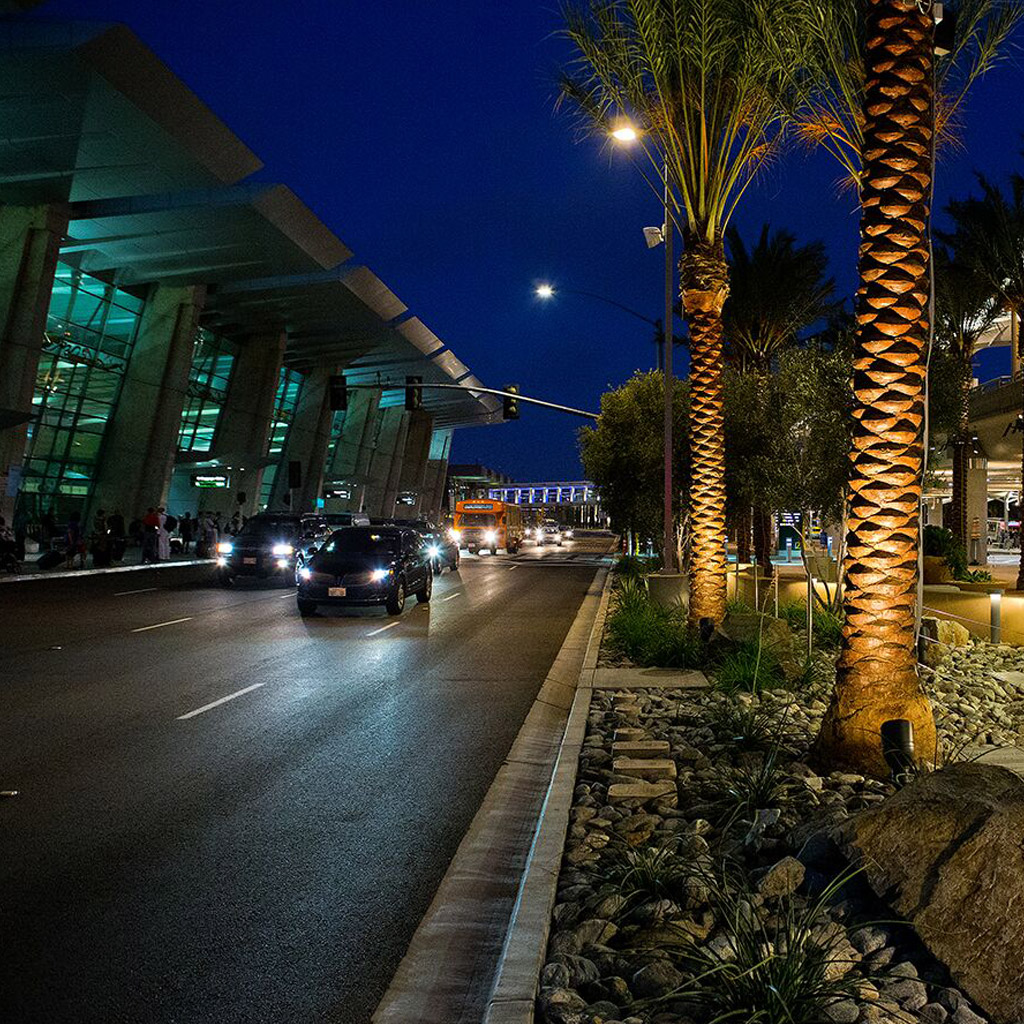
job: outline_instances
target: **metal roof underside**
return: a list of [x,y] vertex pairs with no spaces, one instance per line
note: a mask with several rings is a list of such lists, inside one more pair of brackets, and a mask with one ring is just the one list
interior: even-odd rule
[[[481,384],[463,363],[366,267],[349,265],[352,253],[287,186],[242,181],[262,167],[262,161],[125,26],[0,17],[0,204],[70,203],[70,224],[61,257],[90,274],[140,291],[151,283],[207,285],[202,324],[241,343],[271,331],[287,331],[286,365],[302,371],[326,367],[344,370],[352,382],[395,381],[415,374],[428,382]],[[424,403],[440,428],[494,421],[501,406],[497,397],[475,393],[424,389]],[[0,15],[11,12],[11,5],[0,0]]]

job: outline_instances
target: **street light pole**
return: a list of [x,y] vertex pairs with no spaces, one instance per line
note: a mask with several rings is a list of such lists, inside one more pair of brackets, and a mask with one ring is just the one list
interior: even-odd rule
[[673,351],[674,334],[673,327],[673,290],[674,278],[673,255],[674,228],[670,216],[670,197],[667,161],[665,165],[663,238],[665,253],[665,310],[663,324],[663,350],[665,404],[664,409],[664,507],[663,511],[664,543],[663,573],[668,574],[675,572],[675,542],[672,507],[673,489],[673,422],[674,400]]

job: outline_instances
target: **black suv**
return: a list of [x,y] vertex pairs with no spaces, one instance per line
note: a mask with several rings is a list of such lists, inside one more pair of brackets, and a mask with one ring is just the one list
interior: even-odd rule
[[419,533],[412,529],[389,526],[352,527],[335,532],[298,572],[297,606],[301,615],[306,616],[314,613],[318,605],[369,605],[384,604],[389,614],[398,615],[403,611],[408,593],[415,594],[418,602],[425,603],[431,599],[433,573],[430,559]]
[[296,578],[296,570],[302,566],[331,533],[322,516],[281,513],[262,513],[248,519],[239,534],[219,542],[217,549],[217,563],[222,584],[230,586],[238,577],[283,578],[291,584]]

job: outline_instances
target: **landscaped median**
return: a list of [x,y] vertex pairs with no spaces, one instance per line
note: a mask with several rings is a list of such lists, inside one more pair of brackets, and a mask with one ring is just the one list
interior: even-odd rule
[[[585,718],[567,829],[537,993],[537,1018],[550,1024],[708,1024],[723,1020],[769,1024],[905,1021],[1008,1024],[1024,1018],[1024,977],[1017,952],[1024,930],[1011,912],[1024,870],[1019,838],[1024,828],[1024,782],[1007,770],[962,759],[975,743],[1020,743],[1024,724],[1024,651],[944,633],[931,641],[927,677],[949,766],[898,790],[888,781],[814,769],[811,749],[832,686],[835,631],[823,628],[811,658],[805,658],[806,637],[787,623],[733,606],[723,628],[705,642],[689,632],[681,615],[650,607],[640,578],[621,579],[613,586],[599,661],[576,697]],[[674,673],[640,668],[630,656],[671,663]]]

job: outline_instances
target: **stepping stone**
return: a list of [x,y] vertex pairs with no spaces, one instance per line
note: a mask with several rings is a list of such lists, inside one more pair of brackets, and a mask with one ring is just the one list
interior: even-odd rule
[[675,762],[670,759],[641,759],[625,757],[614,758],[613,767],[615,773],[629,775],[649,781],[676,779],[677,775]]
[[614,729],[614,743],[642,740],[648,735],[644,729],[636,727],[623,727]]
[[643,739],[613,742],[613,755],[628,758],[640,759],[667,758],[670,753],[670,746],[668,741]]
[[674,783],[666,781],[654,782],[639,782],[633,784],[615,783],[608,787],[608,801],[611,806],[629,801],[638,800],[645,802],[660,800],[673,807],[677,806],[678,794]]
[[640,705],[635,703],[631,703],[627,704],[616,704],[614,711],[618,714],[623,715],[638,715],[642,709]]

